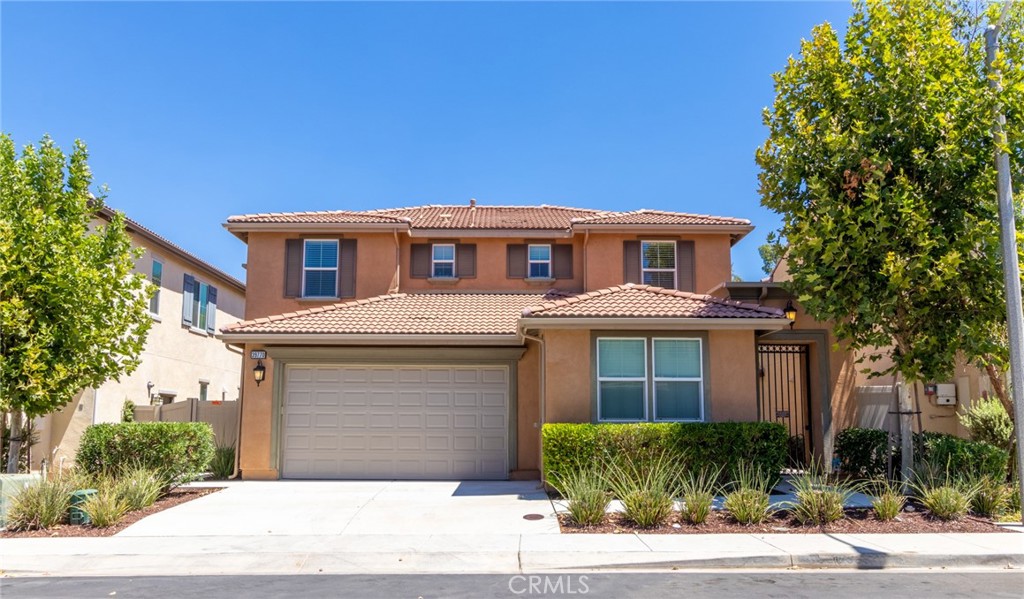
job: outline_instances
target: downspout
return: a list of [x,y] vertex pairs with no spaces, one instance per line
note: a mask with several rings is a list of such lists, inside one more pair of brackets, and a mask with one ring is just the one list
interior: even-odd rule
[[242,349],[242,365],[239,383],[238,407],[236,421],[236,437],[233,473],[228,477],[229,481],[240,477],[240,459],[242,439],[241,434],[241,427],[244,396],[245,360],[245,353]]
[[399,231],[396,227],[393,231],[395,246],[395,264],[396,264],[394,277],[391,286],[388,291],[389,294],[398,292],[400,285],[400,250]]
[[[546,347],[542,337],[527,334],[524,327],[519,331],[523,338],[536,342],[539,346],[540,350],[539,384],[539,416],[538,429],[539,435],[542,435],[543,427],[545,422],[546,410],[546,379],[545,375],[546,369]],[[541,446],[539,454],[540,462],[538,466],[541,478],[541,485],[544,485],[543,456],[543,447]]]
[[587,266],[587,248],[589,237],[590,230],[588,228],[585,232],[583,247],[583,292],[589,291],[589,287],[587,285],[587,275],[588,271]]

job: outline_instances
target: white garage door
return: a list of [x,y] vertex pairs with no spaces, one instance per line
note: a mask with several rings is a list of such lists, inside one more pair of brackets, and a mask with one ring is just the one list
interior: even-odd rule
[[288,366],[286,370],[282,444],[282,477],[289,478],[504,479],[508,476],[508,368],[493,366],[324,366]]

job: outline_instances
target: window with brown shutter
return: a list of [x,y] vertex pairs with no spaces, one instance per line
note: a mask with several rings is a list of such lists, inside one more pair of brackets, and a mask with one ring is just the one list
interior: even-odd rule
[[507,278],[512,279],[523,279],[527,277],[527,244],[509,244],[507,247]]
[[429,278],[431,275],[431,244],[412,244],[410,248],[410,278]]
[[558,279],[573,279],[573,246],[570,244],[557,244],[552,246],[553,274],[553,278]]

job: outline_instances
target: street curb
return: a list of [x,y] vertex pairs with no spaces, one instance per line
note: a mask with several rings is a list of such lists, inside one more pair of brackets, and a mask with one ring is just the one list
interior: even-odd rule
[[[650,559],[628,563],[590,563],[578,566],[563,566],[559,569],[587,568],[618,571],[672,569],[686,570],[699,569],[786,569],[795,568],[824,570],[829,569],[891,570],[902,569],[1024,569],[1024,554],[1011,554],[1003,553],[956,555],[922,554],[890,554],[880,553],[847,554],[773,555],[690,559],[686,558]],[[532,565],[531,570],[537,570],[541,564]]]

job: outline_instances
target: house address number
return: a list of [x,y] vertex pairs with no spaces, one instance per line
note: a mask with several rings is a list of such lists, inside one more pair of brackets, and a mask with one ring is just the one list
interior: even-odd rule
[[266,350],[252,350],[250,353],[250,359],[255,360],[262,360],[267,358],[267,354]]

